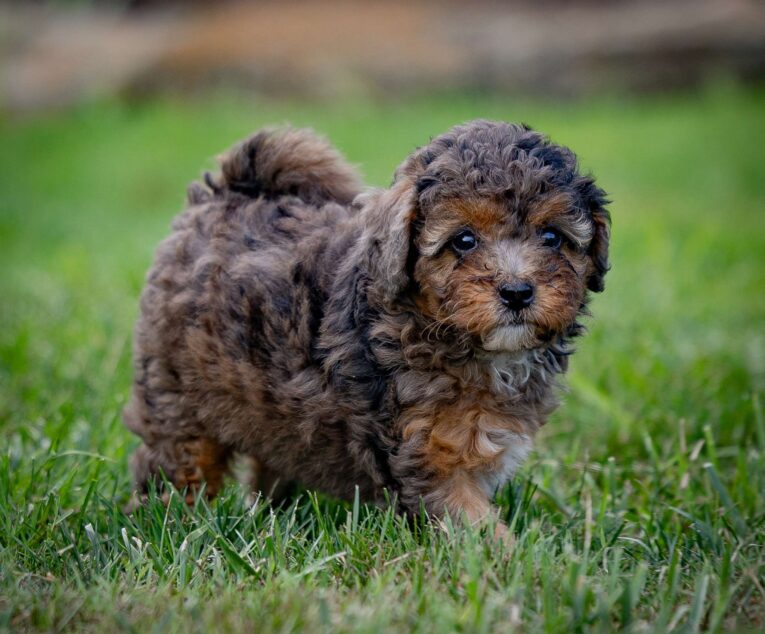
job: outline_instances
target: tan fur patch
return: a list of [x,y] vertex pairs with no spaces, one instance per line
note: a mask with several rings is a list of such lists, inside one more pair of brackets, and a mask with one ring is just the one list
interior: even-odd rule
[[555,220],[569,212],[573,205],[573,201],[569,193],[563,192],[558,192],[539,199],[530,205],[528,210],[527,221],[532,224],[541,227]]
[[472,199],[458,200],[453,203],[455,211],[463,218],[465,223],[473,228],[482,236],[491,237],[495,237],[501,234],[503,225],[507,222],[508,218],[507,210],[490,199],[480,198]]
[[[526,431],[525,425],[492,408],[487,407],[488,395],[480,395],[474,399],[466,399],[444,407],[435,413],[431,419],[414,422],[414,427],[422,430],[425,426],[429,427],[425,452],[428,457],[427,462],[443,477],[456,468],[471,471],[490,468],[494,464],[503,449],[488,440],[488,434],[499,431],[509,431],[515,433],[522,433]],[[414,432],[407,427],[404,433],[405,438]]]
[[206,487],[206,494],[208,498],[214,497],[222,487],[224,478],[228,470],[228,457],[230,452],[223,446],[211,440],[203,438],[183,442],[177,446],[179,467],[174,476],[173,483],[178,489],[188,488],[186,501],[191,502],[195,494],[204,483]]
[[470,523],[476,523],[486,518],[491,510],[491,505],[487,497],[473,477],[464,472],[456,471],[443,485],[443,489],[439,491],[443,498],[443,506],[454,519],[461,519],[462,513]]

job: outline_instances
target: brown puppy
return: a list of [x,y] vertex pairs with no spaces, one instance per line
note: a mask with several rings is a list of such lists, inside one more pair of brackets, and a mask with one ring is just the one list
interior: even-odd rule
[[135,336],[135,384],[124,422],[144,440],[131,461],[139,493],[160,472],[190,495],[205,482],[208,497],[219,491],[231,455],[241,452],[255,460],[259,490],[277,496],[280,483],[296,482],[348,499],[358,485],[363,500],[382,501],[387,488],[403,513],[417,513],[421,503],[434,518],[448,514],[475,522],[490,515],[493,492],[510,478],[529,450],[535,433],[556,406],[556,377],[567,369],[568,341],[582,331],[576,319],[585,311],[588,290],[601,291],[608,266],[609,219],[603,190],[578,172],[575,155],[526,127],[478,120],[455,128],[414,152],[399,168],[390,188],[362,193],[358,177],[335,150],[308,130],[263,130],[223,157],[221,176],[189,188],[189,208],[174,221],[172,234],[160,245],[144,291]]

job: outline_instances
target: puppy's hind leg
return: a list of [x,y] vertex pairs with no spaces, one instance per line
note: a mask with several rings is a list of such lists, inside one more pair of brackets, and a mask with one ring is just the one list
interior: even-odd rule
[[[204,484],[207,498],[212,499],[220,490],[229,467],[230,449],[208,438],[194,438],[182,439],[174,438],[159,441],[151,444],[141,444],[133,455],[130,461],[136,487],[137,499],[132,499],[126,510],[131,511],[145,499],[152,481],[161,486],[161,474],[179,490],[185,492],[185,501],[189,504],[193,503],[196,495]],[[161,495],[166,504],[170,498],[170,493],[166,491]]]
[[247,484],[250,488],[251,493],[254,499],[259,496],[269,500],[272,504],[277,505],[287,502],[291,499],[295,491],[296,487],[295,483],[281,476],[275,471],[266,466],[264,462],[252,456],[247,456],[248,478]]

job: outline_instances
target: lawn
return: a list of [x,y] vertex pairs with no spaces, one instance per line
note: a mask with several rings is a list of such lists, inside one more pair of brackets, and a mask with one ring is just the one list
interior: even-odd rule
[[[284,104],[227,96],[142,103],[100,102],[52,115],[0,121],[0,630],[162,631],[466,631],[762,631],[765,618],[765,91],[720,86],[693,95],[559,104],[452,95],[396,103]],[[137,441],[121,425],[120,412],[129,391],[131,332],[142,282],[154,248],[183,202],[185,188],[226,146],[262,124],[285,121],[311,125],[329,136],[374,184],[386,184],[395,166],[412,148],[455,123],[478,116],[527,122],[575,149],[613,199],[612,269],[572,363],[564,404],[541,433],[531,460],[497,499],[517,538],[510,553],[473,531],[404,524],[388,510],[337,502],[305,491],[290,508],[250,507],[234,482],[214,504],[162,506],[156,499],[130,517],[120,511],[131,490],[126,461]]]

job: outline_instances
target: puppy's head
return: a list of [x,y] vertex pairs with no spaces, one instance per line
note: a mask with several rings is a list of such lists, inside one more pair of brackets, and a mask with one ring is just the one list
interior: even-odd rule
[[372,209],[368,209],[378,251],[373,273],[381,298],[391,304],[406,298],[431,320],[437,332],[440,327],[470,336],[477,346],[486,350],[505,351],[533,348],[575,331],[576,317],[585,306],[587,290],[603,291],[603,278],[608,268],[609,215],[605,207],[605,194],[590,177],[579,174],[575,154],[526,127],[502,123],[476,121],[453,129],[412,154],[398,170],[392,186],[377,198]]

